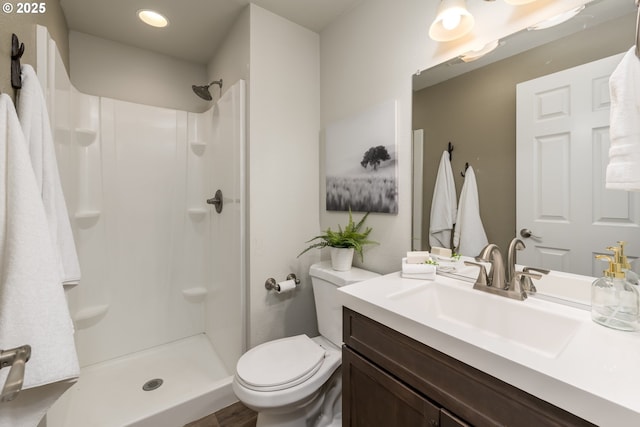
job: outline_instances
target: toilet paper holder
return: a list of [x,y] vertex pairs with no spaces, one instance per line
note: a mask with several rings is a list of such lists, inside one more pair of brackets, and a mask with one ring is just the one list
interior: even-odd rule
[[[274,290],[278,292],[280,291],[280,287],[279,285],[274,278],[268,278],[265,282],[265,288],[270,291],[270,290]],[[297,287],[300,283],[300,279],[297,278],[295,274],[291,273],[286,276],[286,280],[294,280]]]

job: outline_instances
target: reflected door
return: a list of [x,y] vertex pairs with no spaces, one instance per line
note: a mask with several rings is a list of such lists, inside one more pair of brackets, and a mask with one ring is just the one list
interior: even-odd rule
[[[609,137],[609,77],[623,56],[614,56],[522,83],[517,86],[517,234],[528,246],[518,257],[518,263],[586,275],[601,276],[605,265],[593,258],[597,254],[609,253],[604,249],[620,240],[628,241],[626,253],[634,263],[640,250],[640,193],[605,189],[605,174],[608,161]],[[638,272],[638,263],[633,267]]]

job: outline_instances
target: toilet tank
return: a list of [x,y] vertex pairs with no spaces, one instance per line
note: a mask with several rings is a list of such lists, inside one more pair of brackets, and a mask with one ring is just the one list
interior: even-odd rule
[[379,274],[358,268],[353,267],[348,271],[337,271],[332,269],[330,260],[318,263],[314,264],[310,267],[310,274],[312,281],[319,331],[321,335],[333,342],[336,346],[340,347],[342,342],[342,306],[339,302],[336,288],[381,276]]

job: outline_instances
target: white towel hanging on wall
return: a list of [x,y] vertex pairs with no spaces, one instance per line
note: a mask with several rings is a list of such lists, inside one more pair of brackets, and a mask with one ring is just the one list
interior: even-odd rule
[[475,174],[473,169],[470,165],[465,173],[465,180],[461,191],[458,209],[456,224],[454,232],[454,246],[459,254],[473,257],[477,256],[480,252],[488,243],[487,237],[481,220],[479,208],[479,199]]
[[[73,327],[59,274],[57,259],[54,255],[47,220],[29,156],[23,132],[11,99],[7,94],[0,94],[0,168],[3,172],[0,176],[0,292],[0,348],[8,349],[27,344],[31,346],[31,358],[26,365],[23,389],[14,401],[0,403],[0,427],[36,427],[52,403],[71,385],[71,381],[79,376],[79,368],[73,334]],[[0,387],[4,386],[9,369],[1,369],[0,374]]]
[[80,277],[80,268],[59,173],[51,128],[45,101],[37,75],[30,65],[22,65],[22,88],[19,94],[17,105],[18,116],[28,145],[31,161],[39,188],[41,192],[52,241],[61,273],[62,283],[66,285],[78,284]]
[[436,247],[451,248],[451,237],[457,214],[457,197],[449,153],[445,150],[442,155],[436,179],[432,201],[430,216],[429,243],[431,247]]

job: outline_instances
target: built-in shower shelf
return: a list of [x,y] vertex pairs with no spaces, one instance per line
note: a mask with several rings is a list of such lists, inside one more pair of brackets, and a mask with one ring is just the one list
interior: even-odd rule
[[203,287],[192,287],[194,288],[183,289],[182,291],[183,295],[187,301],[192,302],[202,302],[207,294],[207,290]]
[[87,128],[81,128],[80,127],[73,129],[76,137],[76,142],[81,146],[87,146],[93,143],[96,139],[97,134],[95,130]]
[[80,228],[87,228],[92,226],[96,224],[101,214],[101,211],[95,210],[80,210],[82,211],[77,211],[74,215],[76,222]]
[[197,140],[193,140],[195,141],[190,141],[190,146],[193,153],[199,156],[201,156],[204,152],[206,147],[206,143],[203,141]]
[[73,316],[73,320],[74,324],[77,329],[83,329],[88,328],[98,323],[105,316],[109,309],[109,305],[106,304],[102,305],[97,305],[84,308],[80,310]]
[[206,209],[202,208],[190,208],[187,210],[190,217],[195,221],[201,221],[206,215],[208,211]]

